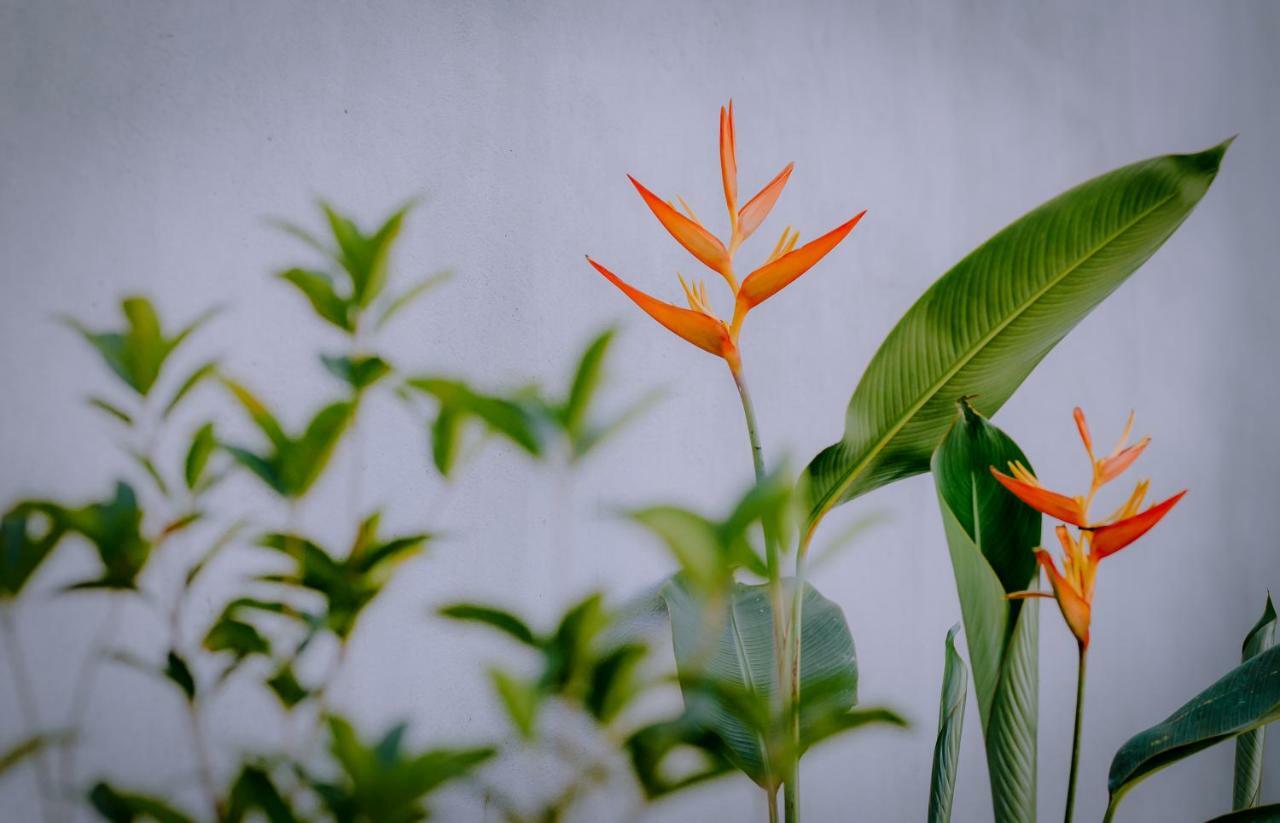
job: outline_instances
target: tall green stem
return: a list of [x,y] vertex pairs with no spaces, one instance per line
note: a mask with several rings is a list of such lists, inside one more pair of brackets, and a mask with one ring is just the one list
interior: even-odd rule
[[1075,802],[1075,796],[1080,750],[1083,714],[1083,707],[1086,673],[1086,657],[1087,647],[1080,643],[1074,727],[1072,751],[1065,814],[1064,819],[1065,823],[1071,823],[1073,817]]
[[[787,673],[791,670],[788,639],[783,623],[784,603],[781,570],[780,549],[777,537],[767,520],[763,525],[769,581],[776,666],[776,676],[778,687],[775,692],[775,707],[781,711],[790,703],[797,703],[798,685]],[[764,481],[766,470],[763,452],[753,404],[740,367],[730,364],[730,370],[741,401],[749,439],[755,476],[757,483]],[[782,776],[785,820],[789,823],[798,823],[798,746],[788,747],[793,752]],[[775,789],[766,791],[769,801],[770,823],[777,823],[776,793]],[[787,686],[792,683],[789,701]]]

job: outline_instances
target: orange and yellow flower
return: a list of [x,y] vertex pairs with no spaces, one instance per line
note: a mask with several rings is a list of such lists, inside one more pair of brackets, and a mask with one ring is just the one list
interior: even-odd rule
[[[1064,525],[1057,526],[1055,531],[1063,550],[1063,570],[1059,571],[1050,554],[1042,548],[1036,548],[1038,560],[1049,576],[1054,596],[1069,627],[1083,648],[1088,646],[1091,611],[1097,567],[1100,561],[1137,540],[1160,521],[1186,494],[1184,490],[1157,504],[1142,509],[1149,486],[1149,480],[1139,481],[1125,503],[1108,517],[1096,520],[1091,518],[1089,511],[1098,491],[1132,465],[1149,444],[1151,438],[1145,437],[1133,444],[1128,443],[1133,423],[1132,412],[1116,447],[1104,457],[1096,456],[1085,417],[1081,409],[1076,408],[1073,416],[1093,470],[1089,492],[1082,496],[1069,496],[1045,489],[1022,463],[1011,463],[1007,475],[992,467],[991,472],[1003,486],[1029,506],[1078,529],[1076,536]],[[1009,597],[1049,596],[1038,592],[1021,592]]]
[[743,206],[738,205],[736,146],[732,102],[720,112],[720,150],[721,174],[731,230],[726,243],[710,232],[684,200],[678,197],[683,212],[629,176],[638,193],[662,225],[693,257],[724,279],[735,297],[734,314],[728,323],[720,319],[711,308],[703,282],[680,279],[688,308],[661,301],[635,288],[589,256],[588,262],[656,321],[691,344],[725,359],[735,373],[740,367],[738,340],[741,326],[749,311],[803,275],[845,238],[862,217],[865,211],[824,235],[798,248],[799,233],[787,226],[766,261],[739,282],[734,269],[734,257],[741,244],[756,231],[775,204],[792,172],[793,164],[788,163],[777,176]]

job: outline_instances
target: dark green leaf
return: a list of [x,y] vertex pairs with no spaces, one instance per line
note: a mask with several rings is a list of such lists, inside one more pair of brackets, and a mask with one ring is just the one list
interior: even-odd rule
[[272,676],[265,681],[267,686],[274,692],[285,708],[291,709],[306,699],[310,694],[309,690],[299,682],[291,666],[284,664]]
[[218,446],[213,422],[206,423],[197,430],[193,437],[184,462],[184,479],[188,489],[194,491],[202,479],[210,458]]
[[[691,714],[686,713],[677,719],[655,723],[641,728],[630,736],[625,744],[635,774],[648,799],[653,800],[732,772],[734,767],[729,758],[726,746],[718,736],[710,731]],[[678,772],[673,772],[670,760],[694,760]]]
[[1207,823],[1277,823],[1280,819],[1280,804],[1270,804],[1265,806],[1261,806],[1235,811],[1212,819]]
[[993,415],[1052,347],[1162,245],[1201,199],[1217,172],[1229,142],[1197,154],[1157,157],[1110,172],[1078,186],[1030,212],[988,240],[935,283],[903,317],[874,356],[850,401],[842,440],[819,454],[810,465],[811,522],[817,522],[834,506],[894,480],[926,471],[933,451],[952,422],[954,402],[968,395],[985,415]]
[[962,613],[983,731],[996,821],[1020,821],[1033,818],[1036,805],[1036,726],[1038,707],[1038,611],[1034,601],[1009,601],[1005,595],[1036,586],[1035,547],[1040,543],[1041,515],[1018,501],[989,473],[992,466],[1004,469],[1011,460],[1030,464],[1016,444],[962,400],[956,421],[933,457],[933,473]]
[[331,374],[347,383],[357,391],[368,388],[390,372],[392,366],[380,357],[373,355],[354,358],[343,356],[322,355],[321,359],[325,367]]
[[224,823],[242,823],[251,812],[259,811],[269,823],[298,823],[298,819],[289,803],[276,787],[267,772],[255,766],[245,765],[242,769],[231,789]]
[[955,649],[954,638],[960,627],[958,624],[950,629],[946,637],[944,669],[939,712],[938,731],[934,747],[930,799],[927,819],[932,823],[949,823],[960,756],[960,747],[967,694],[967,674],[962,660]]
[[1126,793],[1152,773],[1213,745],[1261,727],[1280,718],[1280,646],[1272,646],[1236,668],[1199,694],[1164,721],[1136,735],[1123,745],[1113,758],[1108,783],[1111,798],[1108,811],[1108,820]]
[[167,655],[165,667],[163,671],[164,676],[176,685],[183,693],[189,702],[194,702],[196,695],[196,683],[193,675],[186,661],[175,651],[171,650]]
[[104,502],[91,504],[77,509],[58,508],[50,512],[66,531],[78,533],[94,545],[103,566],[103,574],[101,578],[72,585],[69,589],[107,588],[112,589],[134,589],[137,577],[150,555],[151,544],[142,533],[142,512],[138,505],[134,489],[126,483],[120,482],[116,484],[114,497]]
[[89,802],[102,818],[112,823],[133,823],[143,821],[155,821],[155,823],[192,823],[192,819],[169,805],[166,801],[145,795],[120,792],[105,783],[98,782],[89,793]]
[[5,513],[0,523],[0,599],[16,599],[32,576],[61,540],[66,531],[66,524],[59,515],[61,509],[54,504],[36,501],[28,501],[16,505]]
[[[1240,810],[1255,806],[1261,801],[1262,771],[1265,728],[1260,728],[1243,734],[1236,739],[1235,774],[1233,793],[1233,810]],[[1277,616],[1268,593],[1263,613],[1246,637],[1242,646],[1242,662],[1247,661],[1274,645],[1276,630]]]

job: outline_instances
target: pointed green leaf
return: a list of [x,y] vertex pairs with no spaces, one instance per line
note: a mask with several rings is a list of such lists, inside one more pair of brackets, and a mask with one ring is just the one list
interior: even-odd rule
[[1012,460],[1030,465],[1020,448],[1004,433],[984,419],[963,399],[954,423],[932,459],[932,469],[959,598],[985,742],[996,821],[1020,821],[1034,818],[1036,803],[1036,755],[1038,612],[1034,601],[1009,601],[1005,595],[1034,587],[1036,578],[1034,550],[1041,538],[1041,515],[1020,502],[991,476],[991,466],[1003,468]]
[[481,623],[503,632],[522,643],[535,648],[540,647],[540,641],[529,626],[517,616],[505,610],[477,604],[461,603],[444,606],[437,611],[440,615],[454,620]]
[[588,345],[581,356],[572,381],[569,393],[562,410],[562,424],[571,439],[579,437],[583,432],[592,399],[603,378],[603,365],[609,349],[616,335],[616,329],[610,328],[595,337]]
[[524,681],[500,669],[494,668],[489,673],[492,684],[503,705],[508,717],[523,739],[531,740],[535,737],[536,720],[541,697],[537,684]]
[[453,275],[452,271],[444,270],[426,277],[393,299],[381,312],[374,327],[380,329],[386,325],[402,311],[422,296],[451,279]]
[[194,434],[184,462],[184,479],[188,490],[195,490],[203,476],[209,460],[217,446],[217,440],[213,422],[210,421],[201,426]]
[[202,364],[192,371],[180,385],[162,412],[162,418],[167,418],[196,387],[205,380],[216,375],[218,366],[217,361],[210,360]]
[[388,374],[391,370],[390,364],[379,356],[371,355],[358,357],[321,355],[322,363],[331,374],[347,383],[356,391],[364,390]]
[[133,416],[116,405],[102,398],[97,396],[90,396],[87,401],[90,405],[104,412],[113,417],[127,426],[133,426]]
[[1259,728],[1280,718],[1280,646],[1271,646],[1227,674],[1160,723],[1134,736],[1119,749],[1112,761],[1108,782],[1110,797],[1108,816],[1109,820],[1122,798],[1138,783],[1153,773],[1215,744]]
[[984,415],[994,414],[1051,348],[1163,244],[1202,198],[1216,174],[1229,142],[1197,154],[1157,157],[1115,170],[1075,187],[1023,216],[979,247],[929,288],[892,330],[868,366],[849,403],[843,439],[818,455],[807,469],[811,480],[811,522],[816,523],[834,506],[894,480],[926,471],[933,451],[953,420],[953,403],[969,395]]
[[963,663],[954,646],[954,638],[960,627],[958,623],[948,631],[945,646],[945,659],[939,712],[938,731],[934,748],[930,797],[927,820],[931,823],[949,823],[960,756],[960,747],[967,693],[967,674]]
[[154,823],[193,823],[193,819],[169,805],[167,801],[141,794],[120,792],[103,782],[98,782],[89,793],[89,801],[94,810],[110,823],[141,823],[141,821],[154,821]]
[[332,280],[328,275],[322,272],[297,268],[293,268],[279,274],[282,279],[298,288],[309,301],[318,316],[345,331],[350,332],[354,330],[350,307],[347,301],[336,293]]
[[[1262,771],[1265,728],[1260,728],[1241,735],[1236,739],[1235,774],[1233,793],[1233,811],[1256,806],[1261,800]],[[1277,616],[1269,594],[1262,615],[1247,635],[1242,645],[1242,662],[1247,661],[1274,645],[1276,630]]]

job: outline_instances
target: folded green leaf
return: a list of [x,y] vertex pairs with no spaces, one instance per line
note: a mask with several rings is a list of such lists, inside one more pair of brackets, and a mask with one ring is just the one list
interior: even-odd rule
[[948,631],[945,646],[945,659],[940,704],[938,728],[933,757],[930,798],[927,818],[930,823],[946,823],[950,820],[960,753],[960,747],[967,693],[967,675],[963,661],[955,650],[954,638],[960,627],[958,623]]
[[1038,611],[1034,601],[1009,601],[1005,595],[1034,587],[1036,579],[1034,548],[1040,543],[1041,515],[1018,501],[991,476],[990,466],[1004,467],[1013,460],[1030,465],[1022,451],[1007,435],[981,417],[967,401],[961,401],[954,425],[933,456],[932,469],[959,598],[986,747],[995,819],[1002,822],[1034,819],[1036,804],[1036,743],[1038,664]]
[[1280,646],[1271,646],[1227,674],[1160,723],[1134,736],[1119,749],[1112,761],[1108,782],[1110,797],[1107,819],[1111,819],[1122,798],[1138,783],[1153,773],[1215,744],[1259,728],[1280,718]]
[[[1261,801],[1262,770],[1265,728],[1260,728],[1241,735],[1236,739],[1235,774],[1233,793],[1233,810],[1240,810],[1255,806]],[[1277,616],[1269,594],[1262,615],[1247,635],[1242,645],[1242,662],[1247,661],[1275,644]]]
[[928,289],[892,330],[868,366],[849,403],[843,439],[818,455],[809,466],[812,524],[834,506],[894,480],[926,471],[933,451],[952,422],[953,403],[968,395],[985,415],[994,414],[1052,347],[1163,244],[1207,191],[1230,141],[1200,153],[1158,157],[1127,166],[1083,183],[1026,214],[975,250]]

